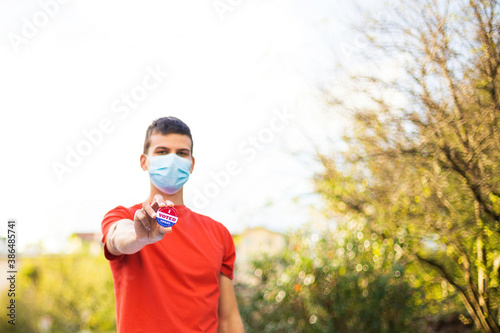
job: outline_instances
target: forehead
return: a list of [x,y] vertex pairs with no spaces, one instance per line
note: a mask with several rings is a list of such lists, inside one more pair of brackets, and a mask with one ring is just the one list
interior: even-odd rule
[[171,149],[186,149],[191,150],[191,139],[187,135],[172,133],[165,135],[157,133],[150,136],[149,141],[150,139],[150,150],[153,150],[158,147],[163,147]]

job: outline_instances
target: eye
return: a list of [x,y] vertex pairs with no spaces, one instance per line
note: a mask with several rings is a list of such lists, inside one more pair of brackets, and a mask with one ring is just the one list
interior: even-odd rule
[[185,152],[179,152],[178,155],[181,156],[186,156],[189,155]]
[[159,155],[163,155],[167,154],[167,151],[163,150],[162,151],[158,151],[157,154]]

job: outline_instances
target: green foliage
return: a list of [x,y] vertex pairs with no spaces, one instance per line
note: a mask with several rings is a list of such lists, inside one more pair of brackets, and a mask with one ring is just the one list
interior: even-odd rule
[[238,286],[240,310],[248,332],[426,332],[428,322],[425,317],[438,311],[442,314],[453,313],[457,310],[455,303],[443,296],[443,292],[448,293],[448,286],[431,289],[425,281],[436,278],[435,274],[422,274],[413,263],[407,262],[404,253],[408,246],[405,240],[405,231],[390,238],[384,238],[371,231],[365,223],[350,218],[336,226],[313,231],[303,229],[288,235],[287,246],[283,252],[273,257],[267,257],[254,261],[255,275],[259,282],[254,286]]
[[[31,258],[24,258],[20,259],[21,267],[17,275],[16,298],[16,325],[12,326],[5,320],[0,321],[0,332],[7,332],[112,332],[116,331],[115,320],[115,307],[112,278],[108,263],[102,254],[95,256],[90,255],[87,250],[80,253],[65,255],[48,255]],[[0,304],[7,304],[8,300],[6,293],[2,293]]]

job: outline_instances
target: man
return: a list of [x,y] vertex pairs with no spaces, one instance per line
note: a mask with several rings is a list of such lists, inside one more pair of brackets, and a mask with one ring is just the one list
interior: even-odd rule
[[[193,143],[189,127],[179,119],[172,117],[164,117],[153,122],[147,130],[143,153],[140,158],[141,169],[148,171],[150,176],[150,194],[144,202],[128,208],[118,206],[106,214],[102,222],[102,228],[105,257],[109,260],[114,283],[118,332],[172,332],[179,333],[202,332],[223,332],[238,333],[244,331],[236,300],[232,282],[235,254],[234,245],[231,235],[224,226],[208,217],[193,212],[183,204],[183,186],[194,169],[195,160],[192,155]],[[172,227],[162,227],[156,221],[156,211],[163,206],[174,207],[178,213],[178,222]]]

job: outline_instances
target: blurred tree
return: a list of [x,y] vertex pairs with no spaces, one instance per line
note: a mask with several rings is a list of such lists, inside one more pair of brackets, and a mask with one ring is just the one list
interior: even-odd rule
[[[17,317],[15,326],[8,324],[6,320],[0,321],[0,332],[7,332],[112,332],[116,331],[115,320],[115,308],[112,277],[109,269],[109,265],[103,255],[94,256],[89,253],[88,244],[84,244],[82,252],[66,255],[47,255],[31,258],[21,258],[21,267],[17,276],[16,311]],[[6,292],[1,294],[1,304],[7,304],[8,300]]]
[[[342,155],[320,156],[325,171],[316,177],[318,190],[324,196],[331,210],[340,214],[352,214],[356,220],[364,220],[378,237],[390,240],[404,233],[405,247],[401,254],[406,262],[412,262],[425,272],[437,272],[441,283],[454,287],[448,297],[458,296],[477,329],[486,332],[500,332],[499,324],[500,210],[500,77],[500,54],[498,49],[500,33],[499,2],[492,0],[459,0],[451,1],[429,0],[388,1],[385,14],[368,19],[362,30],[370,44],[364,53],[373,64],[382,58],[384,69],[377,74],[353,75],[353,89],[366,102],[355,105],[344,102],[346,98],[332,94],[332,105],[351,112],[353,121],[351,131],[344,138],[348,148]],[[397,76],[387,74],[400,71]]]
[[[247,288],[248,296],[243,292],[238,292],[240,308],[247,332],[371,332],[375,333],[392,332],[432,332],[427,330],[427,323],[420,310],[424,305],[423,299],[427,297],[420,288],[415,285],[417,278],[415,273],[405,273],[405,267],[409,265],[403,259],[404,237],[384,238],[370,232],[365,223],[347,217],[345,222],[334,228],[324,228],[314,231],[310,226],[288,235],[287,246],[282,253],[274,257],[263,258],[254,262],[256,276],[260,281],[255,287]],[[445,302],[439,305],[445,307],[449,305]]]

